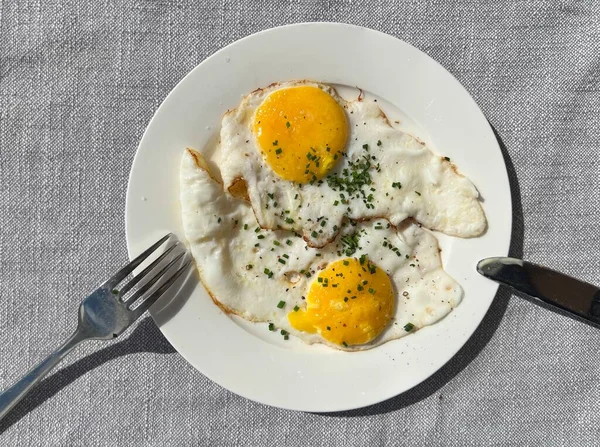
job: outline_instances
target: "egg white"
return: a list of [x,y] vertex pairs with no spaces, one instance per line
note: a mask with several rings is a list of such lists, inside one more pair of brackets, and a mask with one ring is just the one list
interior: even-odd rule
[[[213,300],[225,311],[255,322],[269,322],[308,343],[323,343],[339,349],[350,350],[368,349],[408,334],[404,327],[409,322],[417,329],[436,323],[461,302],[463,290],[442,268],[437,241],[434,236],[411,220],[402,223],[397,229],[384,219],[359,222],[354,226],[346,223],[335,240],[322,249],[308,246],[302,238],[287,230],[272,231],[260,229],[251,205],[226,193],[221,183],[213,178],[202,155],[188,148],[183,154],[180,173],[181,203],[183,228],[204,285]],[[395,314],[391,323],[378,338],[365,345],[343,347],[329,343],[317,334],[309,334],[295,329],[288,323],[287,314],[296,306],[305,308],[305,300],[311,281],[315,279],[317,272],[331,262],[346,257],[340,237],[353,232],[360,233],[359,248],[352,256],[358,257],[363,254],[387,272],[392,282],[396,296]],[[384,241],[391,242],[398,252],[384,247]],[[279,301],[285,301],[284,308],[278,308]],[[285,259],[285,264],[280,263],[278,259]],[[310,272],[310,277],[300,271]]]
[[[223,117],[219,144],[213,158],[218,166],[226,189],[237,196],[236,191],[249,199],[260,227],[270,229],[281,228],[301,232],[310,246],[322,247],[334,239],[345,217],[358,220],[385,217],[396,226],[409,217],[413,217],[426,227],[452,236],[473,237],[484,233],[487,224],[484,212],[478,199],[478,191],[468,179],[459,173],[449,159],[434,154],[423,142],[391,126],[382,110],[374,102],[359,100],[347,102],[330,86],[306,81],[273,84],[266,88],[256,90],[245,97],[239,107],[229,112]],[[351,165],[368,160],[371,165],[369,172],[373,184],[361,187],[363,191],[350,195],[329,185],[329,180],[303,185],[285,180],[276,175],[263,158],[252,125],[254,114],[265,98],[276,90],[299,85],[311,85],[325,90],[345,109],[350,131],[345,153],[328,176],[344,177],[344,172],[352,171]],[[328,216],[328,225],[322,228],[317,221],[318,216]],[[278,202],[278,209],[268,205],[274,200]],[[342,193],[348,202],[343,204]],[[289,210],[291,214],[283,214],[283,210]],[[364,199],[371,195],[370,202]]]

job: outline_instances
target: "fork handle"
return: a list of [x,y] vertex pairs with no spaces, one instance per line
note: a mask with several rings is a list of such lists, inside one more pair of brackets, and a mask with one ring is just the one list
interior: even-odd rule
[[32,369],[20,380],[14,385],[0,394],[0,420],[30,391],[30,389],[35,385],[49,372],[74,348],[83,341],[89,338],[77,329],[70,338],[52,354],[38,365]]

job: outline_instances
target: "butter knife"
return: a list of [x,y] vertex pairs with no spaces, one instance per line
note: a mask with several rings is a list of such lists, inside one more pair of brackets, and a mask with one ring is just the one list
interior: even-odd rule
[[518,259],[505,257],[494,257],[481,260],[477,266],[477,271],[484,276],[533,297],[590,321],[596,324],[600,324],[600,288],[551,269]]

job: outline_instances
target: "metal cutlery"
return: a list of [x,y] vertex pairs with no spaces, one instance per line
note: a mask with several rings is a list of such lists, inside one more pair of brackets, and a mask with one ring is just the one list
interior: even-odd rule
[[477,271],[484,276],[502,284],[509,286],[532,297],[569,312],[596,324],[600,324],[600,288],[551,269],[518,259],[505,257],[495,257],[481,260],[477,266]]
[[[79,310],[79,318],[76,330],[68,340],[46,359],[30,371],[14,385],[0,394],[0,419],[4,417],[31,389],[71,351],[82,342],[88,340],[108,340],[119,336],[161,297],[189,267],[191,260],[187,259],[174,273],[170,273],[178,262],[182,261],[185,251],[171,258],[168,257],[173,254],[178,242],[171,245],[139,274],[128,280],[129,275],[161,247],[173,234],[167,234],[109,279],[82,301]],[[152,272],[161,266],[157,273]],[[166,265],[162,266],[160,264],[167,261]]]

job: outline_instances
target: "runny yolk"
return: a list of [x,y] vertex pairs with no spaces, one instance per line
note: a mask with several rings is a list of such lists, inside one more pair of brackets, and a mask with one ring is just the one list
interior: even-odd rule
[[369,261],[364,256],[359,259],[347,258],[334,262],[321,271],[311,284],[306,300],[306,309],[290,312],[287,317],[291,325],[296,329],[310,333],[318,333],[325,339],[335,344],[346,346],[365,344],[377,337],[389,324],[394,313],[394,294],[390,278],[385,271]]
[[348,136],[348,125],[344,109],[330,94],[314,86],[299,86],[276,90],[266,98],[255,112],[253,130],[258,140],[260,149],[267,163],[276,174],[283,179],[299,183],[313,182],[325,176],[334,166],[344,150]]

